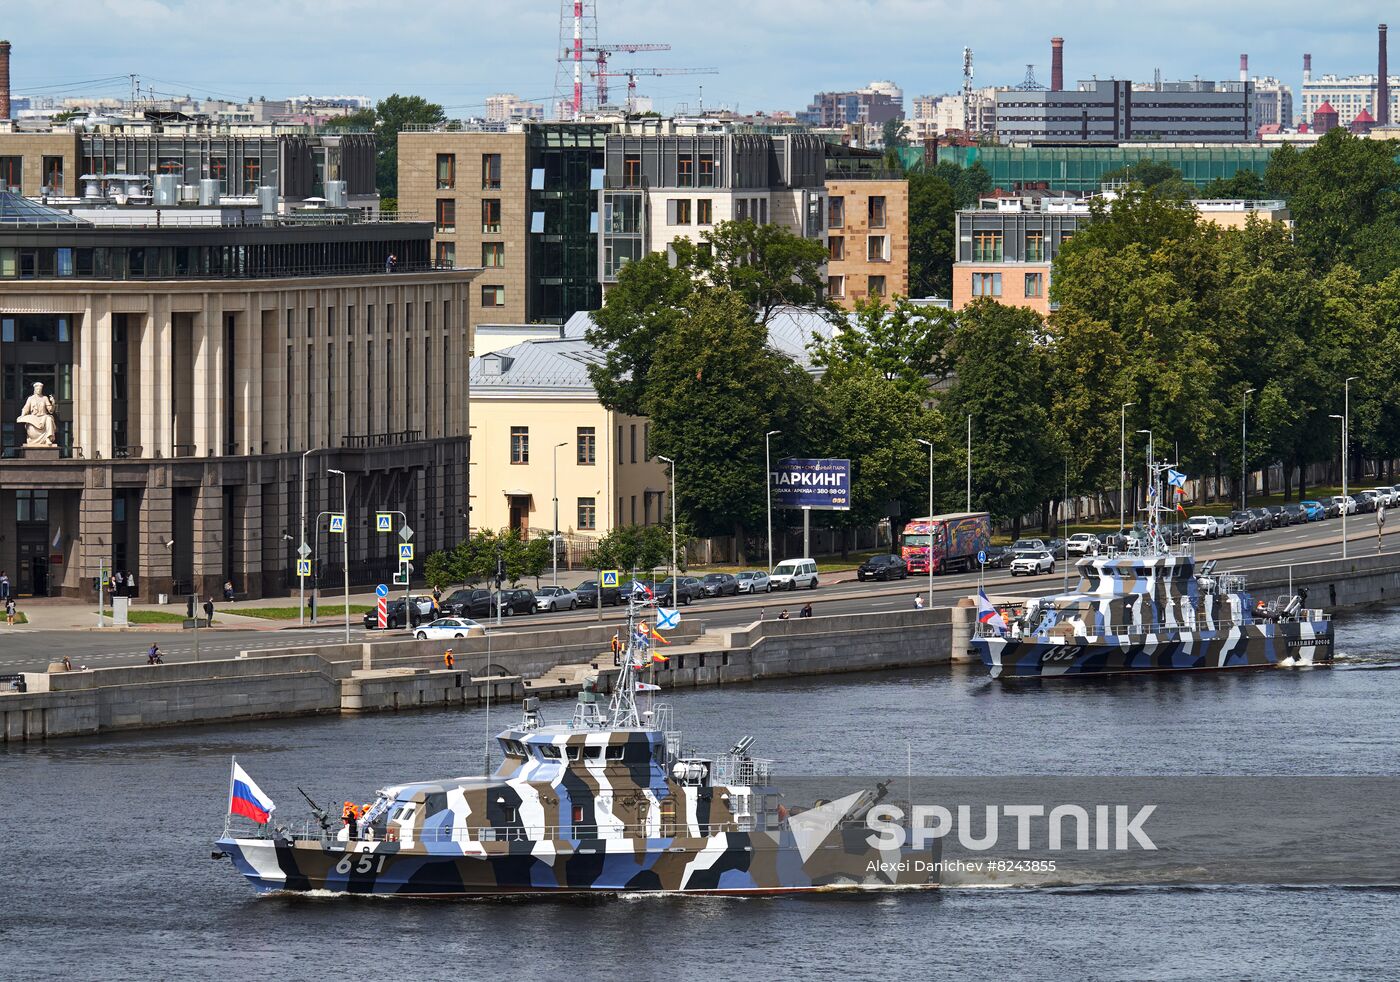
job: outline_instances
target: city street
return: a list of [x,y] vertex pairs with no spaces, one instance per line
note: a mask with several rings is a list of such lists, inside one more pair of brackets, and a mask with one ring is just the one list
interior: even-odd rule
[[[149,643],[156,641],[167,663],[195,660],[193,631],[150,631],[48,630],[19,626],[0,636],[0,672],[37,671],[66,655],[77,665],[94,668],[144,664]],[[818,590],[705,600],[683,608],[683,618],[712,628],[746,624],[761,617],[776,618],[785,607],[794,618],[804,603],[812,602],[816,617],[895,610],[913,606],[915,594],[927,594],[927,579],[919,576],[888,583],[859,583],[846,571],[833,583],[830,574]],[[1195,544],[1197,557],[1221,559],[1235,571],[1341,557],[1341,521],[1333,520]],[[199,632],[199,659],[230,658],[239,652],[293,647],[299,644],[335,643],[345,638],[342,624],[333,623],[313,628],[274,630],[205,629]],[[623,607],[605,607],[600,613],[592,610],[506,617],[499,628],[489,621],[488,629],[501,632],[533,631],[599,620],[615,624],[624,618]],[[1012,578],[1007,570],[990,571],[982,582],[990,595],[1036,596],[1062,591],[1066,584],[1064,563],[1060,563],[1054,576]],[[978,575],[965,573],[934,577],[934,604],[949,605],[977,590]],[[1351,555],[1375,554],[1374,518],[1365,514],[1349,520]],[[409,635],[365,630],[357,617],[352,620],[352,642],[402,639]],[[562,583],[573,584],[589,577],[584,571],[559,575]],[[1400,529],[1392,529],[1386,537],[1388,543]]]

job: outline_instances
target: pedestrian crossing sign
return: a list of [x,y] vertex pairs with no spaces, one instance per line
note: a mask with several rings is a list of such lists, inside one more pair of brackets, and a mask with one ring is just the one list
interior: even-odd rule
[[301,578],[311,577],[311,569],[312,565],[311,560],[307,559],[297,559],[297,576]]
[[330,523],[329,532],[343,534],[345,531],[345,514],[332,514],[330,517]]
[[614,588],[618,586],[619,571],[615,570],[603,570],[601,573],[601,585],[605,588]]
[[404,542],[399,545],[398,555],[399,561],[411,561],[414,557],[414,548],[412,543]]
[[388,532],[392,531],[392,513],[376,513],[376,532]]

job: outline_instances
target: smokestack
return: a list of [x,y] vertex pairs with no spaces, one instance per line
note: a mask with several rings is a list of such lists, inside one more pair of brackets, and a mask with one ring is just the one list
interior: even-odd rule
[[10,60],[11,43],[6,40],[0,40],[0,120],[7,120],[11,119]]
[[1387,25],[1383,23],[1378,26],[1378,70],[1375,117],[1377,126],[1389,126],[1390,106],[1387,57]]
[[1051,75],[1050,90],[1055,91],[1063,90],[1063,51],[1064,39],[1060,37],[1051,38],[1052,50]]
[[1304,53],[1303,58],[1303,82],[1306,84],[1311,82],[1312,67],[1311,62],[1311,53]]
[[1240,54],[1239,71],[1239,77],[1241,82],[1248,82],[1248,57],[1247,53]]

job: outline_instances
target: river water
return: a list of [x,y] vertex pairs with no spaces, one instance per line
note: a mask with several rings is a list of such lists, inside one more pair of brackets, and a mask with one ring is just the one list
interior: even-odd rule
[[[288,817],[301,816],[297,784],[324,801],[363,800],[384,783],[480,771],[484,736],[515,719],[499,710],[429,712],[187,728],[0,750],[4,828],[0,848],[0,978],[493,978],[765,979],[788,978],[1133,979],[1393,977],[1400,960],[1400,890],[1335,886],[1286,887],[1174,885],[957,890],[860,896],[761,899],[683,898],[446,902],[256,897],[226,861],[210,861],[209,844],[222,827],[230,756],[235,753]],[[1349,615],[1338,627],[1339,665],[1327,670],[1250,672],[1077,683],[1002,685],[966,667],[757,684],[670,694],[688,745],[719,751],[745,733],[788,774],[903,773],[907,755],[919,775],[1396,775],[1400,738],[1400,611],[1378,610]]]

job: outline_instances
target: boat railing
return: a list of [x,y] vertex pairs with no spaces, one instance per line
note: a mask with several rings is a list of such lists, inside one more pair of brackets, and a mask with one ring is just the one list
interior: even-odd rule
[[1185,616],[1174,623],[1083,625],[1081,634],[1078,625],[1074,626],[1074,634],[1062,638],[1052,633],[1055,629],[1068,625],[1069,621],[1062,621],[1041,632],[1031,631],[1001,630],[982,624],[975,625],[973,637],[1010,639],[1033,638],[1040,640],[1069,640],[1073,637],[1133,636],[1183,630],[1188,631],[1202,630],[1216,631],[1267,623],[1289,623],[1301,621],[1331,621],[1331,614],[1321,610],[1301,610],[1293,614],[1281,613],[1286,600],[1276,608],[1280,613],[1276,616],[1255,615],[1248,620],[1238,621],[1230,617],[1197,617]]
[[715,760],[714,769],[715,784],[746,787],[765,786],[769,784],[773,764],[773,760],[726,754],[722,754]]

